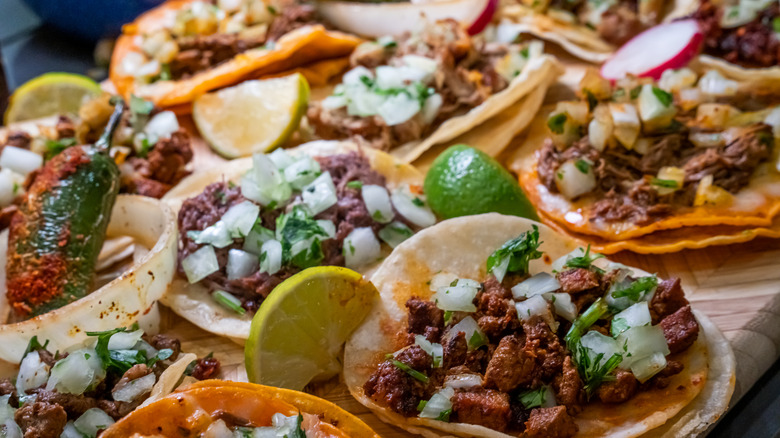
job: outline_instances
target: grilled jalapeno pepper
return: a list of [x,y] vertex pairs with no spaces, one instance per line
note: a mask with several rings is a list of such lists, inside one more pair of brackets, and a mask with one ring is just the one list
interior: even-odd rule
[[77,146],[68,148],[48,161],[35,177],[18,212],[14,215],[9,229],[8,252],[6,267],[7,299],[14,310],[13,320],[22,320],[54,310],[85,296],[91,290],[97,258],[103,244],[108,223],[119,189],[119,169],[109,154],[113,134],[121,119],[124,103],[121,99],[116,102],[114,111],[103,135],[94,145]]

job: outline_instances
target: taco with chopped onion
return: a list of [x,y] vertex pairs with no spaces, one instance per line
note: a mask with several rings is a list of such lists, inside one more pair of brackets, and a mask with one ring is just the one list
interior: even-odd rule
[[560,102],[539,116],[511,163],[531,201],[542,215],[569,231],[610,241],[633,239],[658,231],[692,227],[728,226],[756,229],[769,227],[780,210],[780,177],[777,140],[780,136],[780,100],[774,94],[765,94],[751,82],[729,80],[715,70],[698,72],[685,68],[665,71],[660,80],[627,78],[612,85],[592,70],[587,73],[580,85],[580,100]]
[[620,46],[643,31],[659,23],[685,14],[689,7],[687,2],[672,0],[651,0],[647,1],[625,0],[582,0],[578,1],[520,0],[503,0],[497,14],[501,21],[499,35],[510,38],[519,33],[527,33],[559,45],[566,51],[583,60],[600,63],[604,61]]
[[332,69],[317,67],[348,56],[361,40],[357,37],[325,29],[312,5],[294,0],[269,1],[257,0],[219,1],[215,3],[198,0],[170,0],[142,15],[134,22],[125,26],[112,55],[110,79],[125,98],[135,95],[152,101],[162,108],[177,107],[189,112],[189,105],[198,95],[235,84],[249,78],[271,75],[296,68],[310,66],[316,71],[323,73]]
[[380,438],[373,430],[358,418],[330,402],[302,392],[254,384],[215,380],[201,381],[182,388],[168,396],[138,409],[103,432],[101,436],[106,438],[158,436],[165,437],[194,437],[198,436],[219,437],[236,436],[332,438],[348,438],[353,437]]
[[412,162],[433,146],[450,141],[474,129],[483,127],[497,138],[483,132],[481,141],[469,142],[487,150],[494,156],[501,152],[513,137],[528,125],[528,120],[523,115],[536,112],[546,90],[563,71],[553,56],[543,54],[543,44],[539,41],[502,43],[495,40],[493,31],[471,37],[462,25],[451,19],[430,23],[418,32],[405,34],[395,39],[387,37],[360,45],[350,58],[352,69],[346,73],[331,95],[323,100],[311,103],[307,113],[308,123],[317,137],[327,139],[352,138],[377,149],[384,150],[406,162]]
[[547,227],[522,218],[490,214],[450,219],[422,231],[397,247],[371,278],[382,298],[345,346],[344,380],[353,396],[387,422],[428,437],[451,436],[474,437],[578,436],[633,437],[655,430],[665,431],[667,436],[693,436],[709,427],[727,408],[735,384],[734,356],[727,341],[707,317],[692,309],[678,279],[666,279],[607,260],[588,249],[579,248]]
[[135,409],[160,399],[173,391],[184,378],[191,380],[213,378],[219,374],[219,360],[212,358],[198,359],[195,354],[182,352],[179,340],[166,335],[148,335],[136,326],[130,330],[123,328],[87,333],[89,337],[85,342],[57,351],[36,336],[32,338],[23,356],[17,357],[18,369],[8,375],[0,375],[0,431],[7,437],[77,437],[93,438],[116,421],[128,415]]
[[233,338],[244,339],[248,337],[252,316],[269,293],[285,279],[306,268],[319,265],[344,266],[363,272],[369,271],[394,247],[417,231],[434,224],[438,220],[427,205],[422,189],[422,174],[410,165],[403,164],[381,151],[357,146],[353,142],[316,141],[295,148],[233,161],[223,166],[195,174],[186,179],[164,198],[178,208],[179,240],[179,275],[162,301],[180,315],[208,331]]
[[704,0],[690,2],[690,7],[696,9],[690,16],[698,21],[704,36],[703,51],[697,61],[703,66],[716,69],[730,79],[757,82],[776,92],[780,89],[780,32],[780,5],[775,1]]

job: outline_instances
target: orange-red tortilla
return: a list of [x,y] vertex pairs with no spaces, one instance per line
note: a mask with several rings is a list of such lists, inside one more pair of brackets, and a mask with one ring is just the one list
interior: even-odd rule
[[126,438],[135,436],[190,437],[200,436],[220,415],[227,415],[246,420],[254,427],[270,426],[272,417],[276,413],[291,416],[300,414],[304,416],[303,428],[314,436],[340,438],[359,437],[380,438],[373,430],[359,419],[330,402],[302,392],[247,383],[213,380],[209,380],[192,384],[154,402],[137,409],[102,433],[102,438]]
[[771,228],[773,220],[780,212],[780,173],[771,167],[773,163],[765,163],[754,173],[748,186],[735,194],[731,203],[719,206],[679,207],[669,216],[645,225],[638,225],[629,221],[614,221],[594,220],[590,218],[589,210],[597,200],[593,195],[585,195],[572,202],[560,194],[551,192],[542,184],[537,171],[537,151],[543,144],[548,135],[545,121],[549,113],[548,109],[542,111],[532,123],[530,131],[520,147],[510,160],[509,166],[519,177],[520,184],[540,215],[558,224],[558,227],[572,233],[598,237],[606,241],[620,241],[637,238],[660,231],[689,227],[703,227],[722,226],[760,228]]
[[284,35],[269,48],[259,48],[251,49],[215,67],[200,72],[186,79],[178,80],[162,80],[149,84],[137,84],[134,77],[123,74],[120,67],[123,59],[131,52],[141,51],[137,37],[164,28],[173,14],[195,0],[171,0],[142,15],[134,22],[123,27],[123,33],[118,39],[111,60],[110,78],[119,93],[126,98],[133,94],[154,102],[158,106],[165,108],[189,104],[198,96],[207,92],[233,85],[247,79],[269,76],[321,61],[347,57],[362,40],[357,37],[339,32],[326,30],[322,25],[309,25],[290,32]]

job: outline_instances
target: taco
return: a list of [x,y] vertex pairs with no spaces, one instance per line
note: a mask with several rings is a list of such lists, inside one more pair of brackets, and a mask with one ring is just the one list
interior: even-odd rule
[[698,21],[704,36],[703,54],[697,60],[702,66],[718,70],[730,79],[756,82],[777,92],[780,88],[780,38],[777,31],[780,20],[780,5],[775,1],[720,1],[704,0],[699,2],[690,2],[691,7],[699,6],[690,16]]
[[165,335],[148,335],[136,327],[130,331],[123,328],[91,333],[86,341],[63,350],[54,350],[36,336],[32,338],[23,356],[18,358],[20,367],[10,376],[0,376],[0,432],[7,437],[77,437],[94,438],[104,429],[142,405],[148,404],[169,394],[187,374],[202,380],[219,374],[219,361],[212,358],[198,359],[194,354],[181,352],[179,340]]
[[203,93],[235,84],[250,77],[258,77],[348,56],[361,40],[356,37],[328,30],[322,25],[313,6],[293,0],[270,1],[256,0],[206,2],[198,0],[170,0],[142,15],[133,23],[125,26],[112,55],[110,78],[120,94],[128,98],[133,95],[145,98],[164,108],[176,106],[188,110],[193,99]]
[[561,46],[564,50],[581,59],[596,63],[604,62],[616,49],[641,32],[663,21],[680,16],[688,9],[688,2],[665,0],[640,1],[628,0],[596,1],[592,0],[577,1],[503,0],[497,15],[502,21],[499,27],[503,35],[516,35],[520,33],[528,33]]
[[346,266],[367,273],[392,248],[420,229],[435,224],[436,218],[426,204],[422,189],[422,175],[413,167],[399,162],[383,152],[357,146],[350,142],[315,141],[290,150],[279,149],[270,154],[232,161],[224,166],[192,175],[163,198],[179,209],[179,275],[162,301],[176,312],[207,331],[243,340],[248,337],[252,316],[267,295],[283,280],[308,267],[322,265]]
[[780,177],[777,140],[780,136],[780,101],[775,95],[759,93],[752,84],[728,80],[712,69],[700,74],[686,68],[665,72],[660,80],[627,78],[613,86],[590,69],[580,84],[580,100],[559,103],[539,116],[509,165],[519,176],[521,185],[540,213],[570,231],[612,241],[637,238],[656,231],[696,226],[737,226],[750,228],[769,227],[780,210]]
[[654,275],[605,260],[600,255],[578,248],[546,227],[522,218],[490,214],[447,220],[421,232],[397,247],[372,277],[382,300],[346,343],[344,380],[353,396],[387,422],[428,437],[590,436],[611,437],[634,437],[661,427],[688,432],[668,436],[692,436],[704,430],[726,410],[735,384],[735,361],[728,342],[707,317],[692,309],[677,279],[661,280]]
[[[318,138],[331,139],[354,138],[377,149],[388,151],[403,161],[412,162],[434,145],[449,141],[485,123],[490,123],[534,91],[545,90],[563,71],[554,57],[543,54],[543,44],[537,40],[527,43],[499,43],[489,36],[494,32],[486,32],[472,38],[455,20],[444,20],[429,24],[418,33],[407,33],[395,39],[387,37],[360,45],[351,57],[352,70],[346,73],[332,95],[319,102],[312,102],[307,113],[308,122]],[[527,125],[510,122],[502,124],[514,136]],[[527,104],[511,115],[533,113],[539,108]],[[508,140],[490,144],[496,154],[505,148]]]
[[275,436],[322,438],[347,438],[351,437],[380,438],[375,432],[358,418],[330,402],[302,392],[247,383],[212,380],[197,383],[181,388],[169,396],[140,408],[103,432],[102,438],[120,438],[153,436],[157,437],[242,436]]

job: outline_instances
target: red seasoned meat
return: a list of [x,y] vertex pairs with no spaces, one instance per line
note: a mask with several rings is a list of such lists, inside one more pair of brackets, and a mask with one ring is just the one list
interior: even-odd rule
[[179,53],[169,64],[171,78],[175,80],[188,78],[202,71],[218,65],[233,58],[238,54],[264,43],[265,38],[255,38],[245,39],[236,33],[217,33],[209,35],[201,35],[189,36],[178,39]]
[[[12,131],[8,133],[5,143],[5,145],[8,145],[24,149],[29,149],[32,141],[32,137],[27,132],[23,131]],[[1,146],[0,150],[2,150]]]
[[489,388],[494,388],[507,393],[512,391],[519,386],[528,384],[533,380],[536,363],[535,357],[531,355],[528,351],[523,349],[522,340],[516,336],[505,336],[500,342],[488,364],[485,376],[485,386]]
[[444,326],[444,312],[440,309],[432,302],[413,297],[406,302],[406,307],[408,311],[408,333],[417,334],[425,334],[428,327],[432,327],[441,330]]
[[569,415],[565,406],[557,406],[553,407],[532,409],[528,421],[526,421],[526,432],[529,437],[550,438],[568,438],[574,436],[578,429],[573,418]]
[[457,418],[457,422],[480,425],[499,431],[507,431],[511,418],[511,409],[508,395],[501,392],[489,389],[485,389],[472,392],[456,392],[451,400],[453,405],[452,409]]
[[391,363],[386,361],[380,364],[378,368],[365,383],[363,387],[365,394],[376,402],[389,407],[392,411],[408,416],[414,416],[418,414],[417,407],[425,394],[425,385],[398,368]]
[[599,286],[599,278],[597,274],[591,270],[580,268],[568,270],[558,273],[557,278],[562,287],[563,292],[572,294],[585,291]]
[[428,370],[432,367],[432,357],[427,353],[418,345],[412,345],[398,352],[395,359],[405,364],[418,371],[424,372]]
[[36,402],[32,404],[26,404],[15,412],[14,419],[24,433],[24,438],[59,438],[63,431],[68,419],[67,415],[64,409],[60,405],[41,402]]
[[468,352],[468,345],[463,332],[461,332],[454,336],[453,336],[447,341],[443,343],[443,367],[446,369],[462,365],[465,363]]
[[645,28],[635,10],[622,4],[618,4],[610,8],[602,14],[602,18],[596,29],[599,35],[603,39],[609,43],[619,47],[638,34]]
[[566,356],[563,363],[561,374],[555,376],[553,383],[553,388],[555,392],[555,398],[559,404],[565,405],[570,411],[577,409],[584,399],[583,384],[577,369],[570,356]]
[[220,362],[216,358],[210,357],[197,359],[196,365],[192,372],[192,377],[199,380],[204,380],[216,378],[220,372],[221,366]]
[[629,371],[618,369],[616,373],[615,380],[605,382],[599,387],[597,392],[600,400],[605,403],[622,403],[633,397],[638,389],[639,383],[633,374]]
[[489,338],[490,339],[499,339],[506,334],[514,332],[521,326],[521,323],[517,317],[516,309],[512,306],[505,316],[500,317],[492,316],[481,316],[477,321],[478,325]]
[[10,395],[8,402],[10,405],[15,406],[17,405],[18,401],[17,393],[15,385],[9,378],[0,379],[0,396]]
[[658,285],[656,290],[650,302],[650,311],[652,318],[653,324],[657,324],[665,317],[675,312],[679,309],[689,304],[681,287],[679,278],[662,280]]
[[62,406],[70,418],[77,418],[89,409],[97,407],[98,401],[94,398],[83,395],[78,395],[66,393],[60,393],[39,388],[27,391],[37,395],[36,401],[44,403],[53,404]]
[[168,349],[172,350],[173,352],[169,359],[172,361],[176,360],[181,351],[181,344],[179,340],[171,336],[163,334],[157,334],[150,337],[148,336],[144,336],[149,344],[157,350]]
[[186,169],[187,164],[192,160],[193,155],[188,134],[183,129],[179,129],[170,136],[157,142],[146,157],[135,156],[130,158],[121,166],[122,176],[122,184],[126,193],[135,194],[156,198],[160,198],[177,183],[190,173]]
[[662,389],[668,387],[671,377],[681,372],[684,368],[684,366],[681,362],[673,360],[667,360],[667,364],[665,368],[643,384],[641,385],[641,389],[658,388]]
[[[510,288],[507,287],[503,284],[498,282],[495,276],[490,275],[483,284],[483,289],[482,296],[487,295],[491,296],[505,299],[509,299],[513,298]],[[517,279],[513,284],[519,283],[521,279]],[[490,314],[485,310],[481,310],[484,312]]]
[[[536,315],[522,325],[526,336],[526,341],[524,348],[531,356],[536,358],[537,368],[540,372],[539,378],[545,379],[552,378],[561,371],[566,354],[564,348],[561,344],[559,339],[550,329],[546,322]],[[542,382],[535,382],[530,386],[535,387],[541,385]]]
[[274,42],[284,35],[296,29],[304,26],[308,24],[316,24],[318,19],[315,7],[310,4],[300,4],[294,1],[285,1],[279,6],[280,10],[279,14],[275,16],[268,30],[267,39]]
[[698,336],[699,330],[699,326],[693,314],[689,305],[681,308],[674,313],[664,318],[660,324],[662,328],[670,350],[672,354],[685,350],[695,342]]

